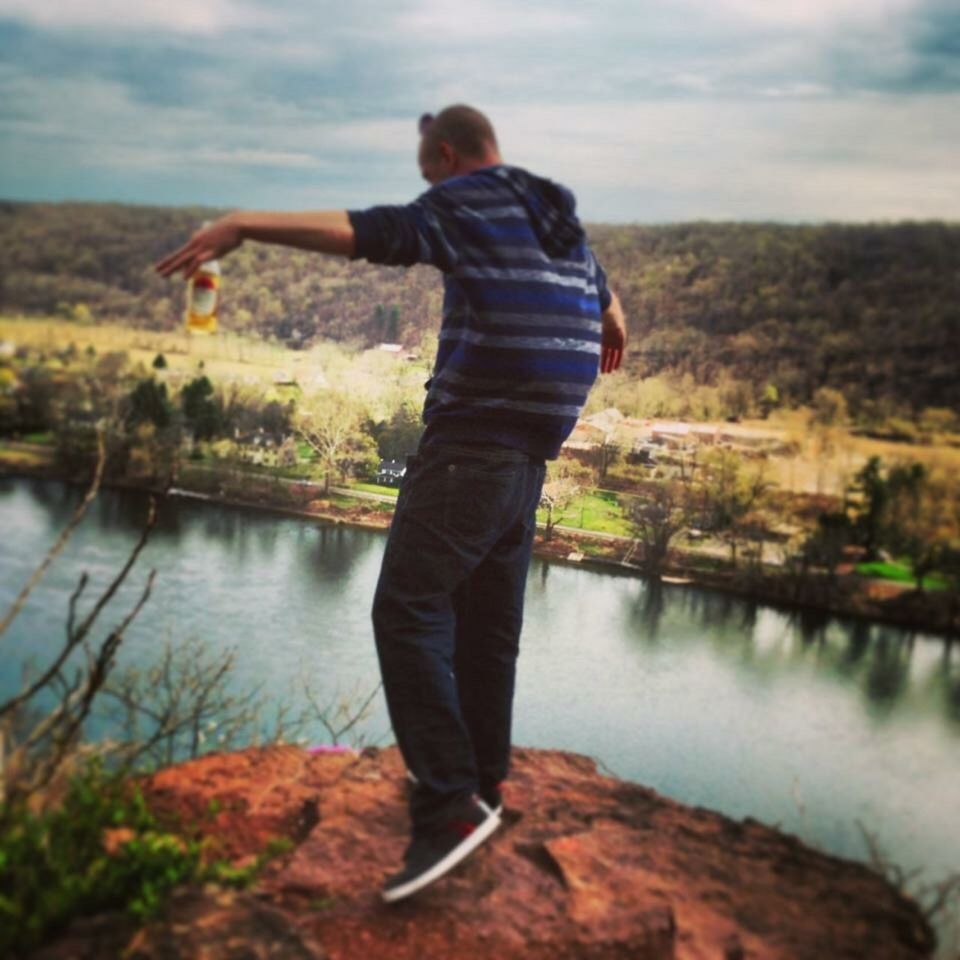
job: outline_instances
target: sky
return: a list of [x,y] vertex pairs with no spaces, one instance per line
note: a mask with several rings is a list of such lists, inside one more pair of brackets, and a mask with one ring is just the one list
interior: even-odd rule
[[960,2],[938,0],[422,0],[0,0],[0,198],[31,200],[88,200],[266,209],[349,209],[411,200],[426,188],[416,167],[417,117],[451,103],[466,102],[488,113],[496,128],[505,160],[567,184],[576,193],[580,215],[589,222],[659,223],[692,220],[835,221],[960,220]]

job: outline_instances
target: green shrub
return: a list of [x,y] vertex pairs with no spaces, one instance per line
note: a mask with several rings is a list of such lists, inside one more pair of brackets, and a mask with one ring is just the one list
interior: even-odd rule
[[[101,761],[93,760],[71,780],[60,807],[37,814],[24,808],[0,808],[0,956],[33,949],[65,927],[72,917],[121,908],[141,923],[155,915],[169,892],[177,885],[192,881],[248,886],[266,859],[291,848],[286,838],[275,838],[250,867],[236,868],[225,862],[203,863],[204,842],[180,837],[161,828],[147,807],[140,791],[104,769]],[[133,834],[111,854],[104,845],[105,831],[122,827]]]

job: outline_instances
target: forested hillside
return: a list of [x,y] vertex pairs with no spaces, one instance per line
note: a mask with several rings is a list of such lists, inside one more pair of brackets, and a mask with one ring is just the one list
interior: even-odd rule
[[[854,417],[871,407],[908,414],[939,407],[960,408],[960,225],[933,223],[843,226],[690,223],[666,226],[594,226],[589,229],[596,250],[625,305],[632,338],[629,372],[635,376],[684,375],[698,384],[739,382],[755,404],[774,396],[779,403],[808,403],[822,386],[841,390]],[[84,204],[28,204],[0,203],[0,312],[56,315],[93,321],[121,319],[133,325],[162,330],[180,323],[182,284],[159,279],[151,270],[151,262],[180,243],[215,211]],[[430,268],[389,269],[248,243],[225,262],[222,325],[299,346],[323,337],[368,344],[387,339],[413,346],[439,323],[441,291],[438,275]]]

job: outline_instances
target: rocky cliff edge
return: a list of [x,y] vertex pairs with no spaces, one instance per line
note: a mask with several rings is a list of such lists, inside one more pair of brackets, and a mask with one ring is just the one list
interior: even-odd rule
[[164,960],[319,960],[520,960],[627,958],[634,960],[905,960],[931,956],[934,938],[916,906],[867,867],[814,851],[797,840],[750,820],[738,822],[709,811],[683,806],[640,786],[599,774],[593,760],[567,753],[517,748],[505,795],[504,825],[485,846],[438,884],[398,906],[383,905],[378,892],[384,877],[398,867],[407,841],[406,777],[396,749],[316,755],[291,745],[212,755],[160,771],[141,782],[153,812],[214,838],[220,853],[241,865],[249,862],[276,836],[290,839],[290,850],[268,862],[255,886],[243,892],[212,887],[176,890],[162,917],[136,933],[115,916],[90,917],[76,923],[37,958]]

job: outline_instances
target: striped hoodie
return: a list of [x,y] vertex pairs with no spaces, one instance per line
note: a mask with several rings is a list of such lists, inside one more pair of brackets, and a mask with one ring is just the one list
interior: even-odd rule
[[574,196],[565,187],[516,167],[496,164],[440,183],[406,206],[380,206],[348,213],[355,233],[355,257],[387,265],[432,264],[444,273],[444,304],[438,351],[424,406],[425,442],[494,442],[521,450],[536,458],[553,459],[573,428],[598,370],[601,333],[600,315],[611,303],[605,275],[590,249],[575,213]]

